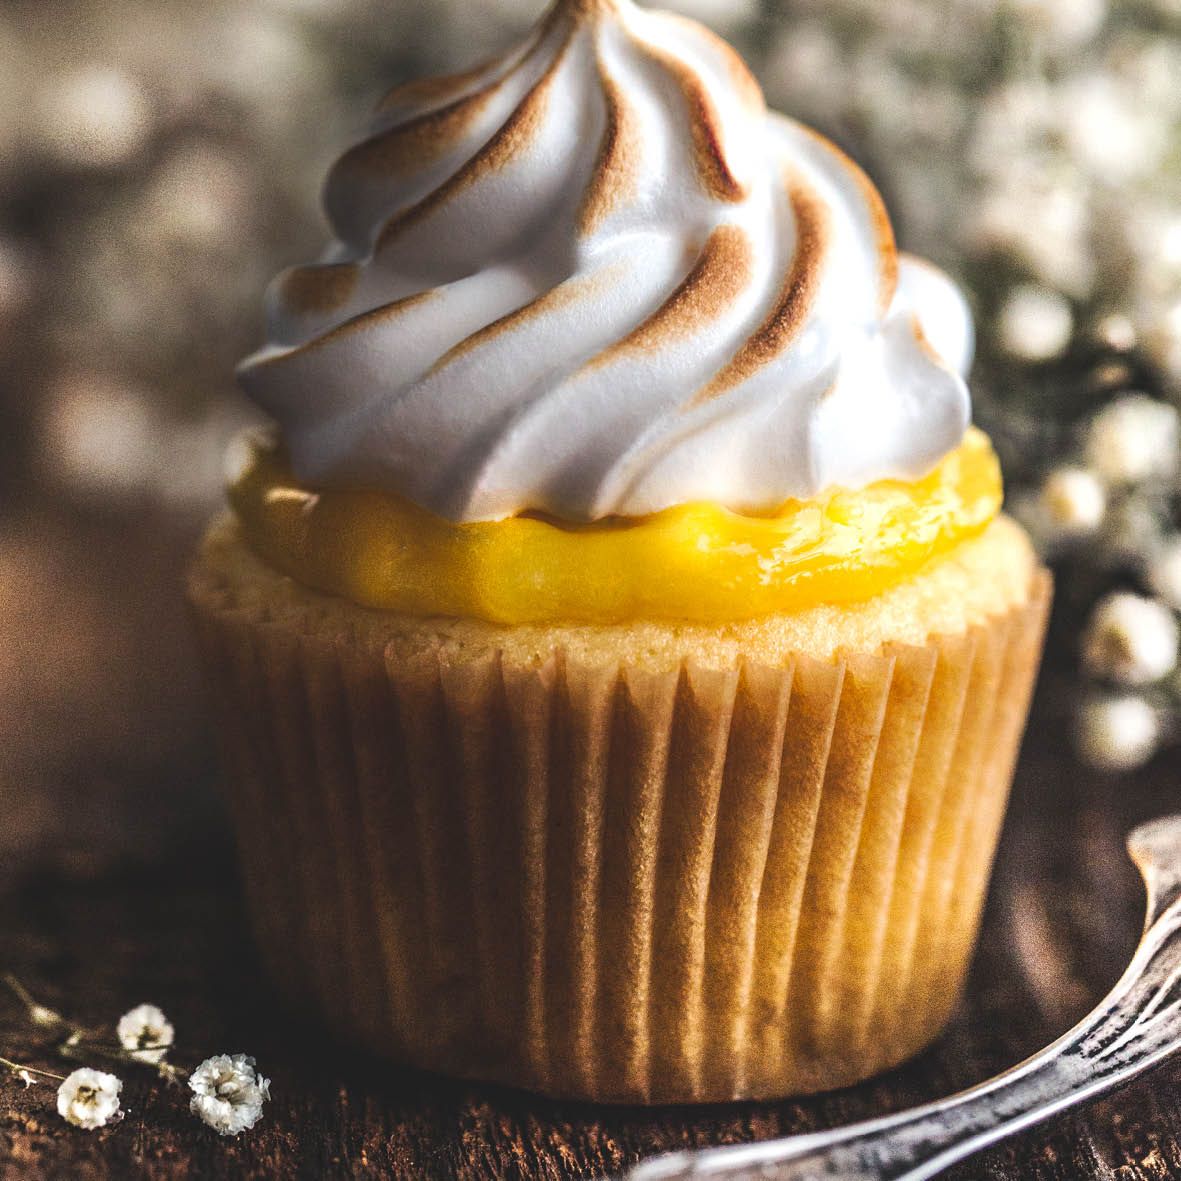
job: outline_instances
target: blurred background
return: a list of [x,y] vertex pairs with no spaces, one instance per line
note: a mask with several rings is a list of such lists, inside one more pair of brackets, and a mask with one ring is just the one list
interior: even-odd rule
[[[259,342],[261,290],[278,268],[318,253],[325,234],[317,197],[327,166],[385,88],[412,75],[458,68],[507,46],[540,14],[544,0],[6,0],[0,7],[0,806],[0,868],[20,851],[84,876],[117,859],[145,857],[219,825],[212,764],[179,589],[186,555],[219,500],[224,443],[251,417],[233,385],[233,364]],[[1076,732],[1076,756],[1115,774],[1171,750],[1177,728],[1177,609],[1181,609],[1177,397],[1181,389],[1181,0],[670,0],[730,38],[748,56],[774,105],[821,128],[861,160],[885,193],[902,244],[939,262],[966,284],[978,313],[977,418],[996,436],[1009,472],[1011,504],[1061,571],[1047,715]]]

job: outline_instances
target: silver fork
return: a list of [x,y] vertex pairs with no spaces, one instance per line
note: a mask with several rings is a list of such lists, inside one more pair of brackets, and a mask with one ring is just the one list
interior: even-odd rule
[[1181,815],[1153,821],[1132,831],[1127,849],[1146,882],[1147,914],[1142,941],[1122,978],[1093,1012],[1053,1044],[1003,1074],[963,1092],[916,1109],[838,1129],[748,1145],[675,1153],[643,1163],[625,1174],[625,1181],[686,1181],[703,1178],[783,1181],[916,1181],[930,1177],[972,1153],[1133,1078],[1181,1047]]

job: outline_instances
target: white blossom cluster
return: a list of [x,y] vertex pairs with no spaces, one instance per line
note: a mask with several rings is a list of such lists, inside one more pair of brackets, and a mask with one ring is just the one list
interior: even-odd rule
[[74,1071],[62,1081],[57,1094],[57,1109],[62,1118],[73,1125],[88,1130],[94,1130],[113,1122],[122,1115],[120,1100],[122,1081],[115,1075],[84,1066]]
[[[254,1058],[242,1054],[212,1056],[188,1073],[166,1061],[175,1039],[175,1028],[158,1006],[144,1003],[122,1015],[115,1027],[116,1043],[105,1042],[103,1033],[77,1025],[35,1001],[22,984],[10,975],[4,975],[0,981],[23,1005],[31,1024],[63,1038],[55,1049],[61,1057],[75,1059],[95,1055],[133,1065],[153,1067],[160,1077],[174,1083],[185,1079],[192,1094],[189,1106],[193,1115],[222,1136],[236,1136],[254,1126],[262,1117],[264,1105],[270,1098],[270,1080],[259,1073]],[[123,1082],[117,1075],[85,1065],[64,1076],[0,1056],[0,1067],[29,1088],[50,1080],[58,1081],[56,1101],[58,1113],[68,1123],[91,1132],[121,1121],[125,1114],[121,1100]]]
[[[1131,582],[1134,589],[1099,595],[1080,638],[1080,670],[1085,680],[1078,720],[1078,750],[1087,762],[1114,772],[1137,768],[1174,736],[1181,705],[1176,612],[1181,611],[1181,539],[1173,506],[1180,493],[1177,397],[1181,392],[1181,9],[1171,0],[899,0],[778,0],[778,10],[789,16],[765,69],[772,100],[816,123],[859,153],[887,192],[906,244],[941,261],[962,278],[978,303],[982,349],[974,393],[987,418],[1029,440],[1066,437],[1062,448],[1025,447],[1047,453],[1033,492],[1011,504],[1049,556],[1063,558],[1097,584]],[[1093,353],[1117,360],[1103,405],[1079,424],[1069,394],[1054,407],[1042,397],[1046,373]],[[1153,372],[1157,398],[1130,390],[1131,361]],[[1080,373],[1075,399],[1088,393]]]
[[1180,11],[1170,0],[895,0],[778,0],[775,8],[785,19],[764,71],[772,100],[824,128],[860,153],[886,189],[909,245],[946,263],[982,295],[984,345],[1021,364],[1060,358],[1079,334],[1114,310],[1174,384],[1181,384],[1181,91]]
[[142,1004],[123,1014],[116,1026],[116,1034],[122,1047],[137,1060],[150,1064],[158,1064],[163,1060],[174,1041],[175,1031],[172,1024],[156,1005]]
[[1148,761],[1173,736],[1181,706],[1181,677],[1178,673],[1181,602],[1181,531],[1173,521],[1172,503],[1181,493],[1181,419],[1174,404],[1136,392],[1121,393],[1084,422],[1071,459],[1047,471],[1036,494],[1018,499],[1012,507],[1048,555],[1132,586],[1103,593],[1093,605],[1080,637],[1080,667],[1093,686],[1079,712],[1078,749],[1088,763],[1113,772],[1133,769]]
[[264,1102],[269,1099],[270,1080],[257,1073],[254,1058],[239,1054],[234,1056],[220,1055],[206,1060],[190,1075],[189,1086],[194,1093],[190,1104],[192,1112],[223,1136],[234,1136],[252,1127],[261,1118]]
[[[38,407],[27,424],[29,474],[68,496],[121,507],[148,499],[174,511],[206,512],[221,489],[220,454],[245,415],[233,393],[232,365],[258,342],[260,293],[278,266],[317,249],[323,235],[315,200],[328,159],[374,93],[377,57],[398,69],[406,20],[379,20],[379,0],[342,5],[303,0],[66,0],[0,15],[0,368],[18,382],[22,407]],[[353,45],[351,69],[336,55],[345,40]]]

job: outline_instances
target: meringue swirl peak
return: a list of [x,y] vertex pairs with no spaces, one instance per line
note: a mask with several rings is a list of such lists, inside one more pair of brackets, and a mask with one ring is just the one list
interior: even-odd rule
[[745,514],[769,514],[788,501],[889,478],[918,479],[960,444],[971,417],[965,375],[974,343],[964,297],[941,271],[897,252],[888,215],[871,181],[832,144],[792,119],[768,111],[760,87],[735,51],[699,23],[622,0],[558,0],[522,45],[492,62],[452,77],[409,82],[380,100],[367,132],[332,167],[324,205],[335,239],[321,261],[280,274],[267,295],[267,344],[238,369],[243,388],[279,423],[296,476],[307,485],[392,491],[453,522],[486,521],[536,511],[574,522],[646,515],[689,502],[710,501]]

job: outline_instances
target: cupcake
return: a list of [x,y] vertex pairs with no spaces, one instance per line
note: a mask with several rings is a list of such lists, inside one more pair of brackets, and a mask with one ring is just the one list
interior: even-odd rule
[[188,583],[216,707],[249,907],[264,958],[286,1003],[349,1043],[402,1064],[584,1100],[653,1103],[771,1097],[848,1085],[908,1058],[937,1036],[961,993],[1041,647],[1050,584],[1021,528],[1001,514],[1000,470],[987,438],[970,425],[971,318],[962,295],[940,271],[897,252],[883,203],[863,172],[822,137],[766,109],[760,89],[734,51],[698,24],[619,0],[559,0],[521,48],[472,72],[397,88],[379,104],[368,132],[331,170],[325,204],[336,238],[321,262],[281,274],[267,296],[267,344],[239,370],[246,393],[276,421],[274,432],[242,442],[232,465],[229,514],[210,525]]

